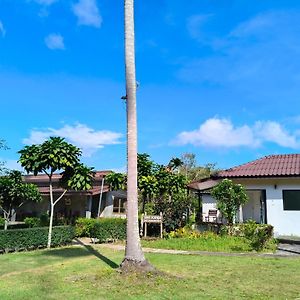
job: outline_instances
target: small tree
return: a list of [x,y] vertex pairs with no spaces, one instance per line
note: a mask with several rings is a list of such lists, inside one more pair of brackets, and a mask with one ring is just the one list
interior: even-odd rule
[[233,224],[237,211],[241,205],[243,205],[248,201],[248,197],[243,186],[240,184],[234,184],[230,179],[223,179],[218,185],[214,187],[211,194],[216,199],[218,208],[221,212],[223,216],[228,220],[229,226]]
[[5,176],[0,177],[0,207],[2,210],[5,221],[4,228],[6,230],[14,209],[21,207],[22,205],[31,201],[36,202],[40,202],[42,199],[40,194],[36,185],[32,184],[24,183],[22,180],[21,172],[17,171],[11,171]]
[[[48,140],[41,144],[25,146],[23,150],[19,151],[20,157],[19,161],[27,172],[32,172],[35,176],[39,173],[43,173],[47,175],[49,179],[50,207],[50,219],[48,239],[48,249],[51,245],[52,231],[53,223],[54,209],[56,204],[61,200],[68,190],[87,190],[92,187],[93,175],[92,169],[80,163],[81,150],[75,146],[66,142],[63,138],[57,137],[50,137]],[[53,193],[53,184],[52,180],[54,172],[61,172],[62,177],[58,185],[63,188],[63,192],[55,200]]]

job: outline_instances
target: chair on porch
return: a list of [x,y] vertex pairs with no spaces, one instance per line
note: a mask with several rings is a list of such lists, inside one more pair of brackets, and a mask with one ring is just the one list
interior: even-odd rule
[[209,209],[207,216],[205,216],[205,222],[212,223],[217,223],[218,217],[217,218],[218,210],[214,209]]

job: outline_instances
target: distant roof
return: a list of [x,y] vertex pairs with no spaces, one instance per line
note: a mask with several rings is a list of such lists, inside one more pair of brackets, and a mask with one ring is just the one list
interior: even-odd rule
[[235,167],[219,172],[212,177],[217,178],[227,178],[231,177],[236,178],[240,178],[247,177],[245,178],[254,177],[291,177],[300,176],[300,154],[285,154],[283,155],[270,155],[239,166]]
[[[65,194],[67,195],[72,194],[76,194],[95,195],[100,194],[102,189],[102,192],[107,192],[109,191],[109,187],[106,183],[102,188],[102,178],[108,174],[112,172],[113,171],[109,171],[106,170],[102,171],[95,171],[94,181],[92,189],[91,189],[87,191],[76,191],[70,190]],[[41,194],[45,195],[49,195],[49,188],[48,183],[49,179],[47,175],[45,174],[38,174],[37,176],[31,175],[25,175],[24,177],[24,181],[28,183],[32,183],[37,185],[39,190]],[[61,193],[65,190],[59,187],[58,186],[59,179],[63,176],[60,174],[53,174],[52,178],[54,183],[53,190],[54,193]]]
[[[39,174],[36,176],[29,174],[30,175],[25,175],[24,178],[25,182],[33,182],[31,183],[46,181],[48,182],[49,178],[46,174]],[[108,174],[112,172],[113,171],[106,170],[102,170],[104,171],[95,171],[95,175],[94,179],[97,180],[101,179]],[[61,174],[55,173],[52,178],[54,180],[52,181],[57,181],[62,177]]]
[[205,190],[209,190],[218,184],[218,180],[208,179],[204,179],[202,180],[193,182],[188,185],[188,187],[195,190],[199,190],[203,191]]

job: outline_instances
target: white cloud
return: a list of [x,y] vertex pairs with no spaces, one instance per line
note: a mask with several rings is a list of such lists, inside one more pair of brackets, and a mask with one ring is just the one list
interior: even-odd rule
[[6,33],[5,29],[2,22],[0,20],[0,36],[1,34],[3,38],[4,37]]
[[52,50],[56,50],[56,49],[60,50],[64,50],[65,49],[64,40],[63,36],[59,34],[51,33],[53,34],[49,34],[45,39],[45,43],[48,48]]
[[69,142],[81,148],[84,156],[91,156],[94,152],[103,147],[107,145],[119,144],[123,134],[106,130],[101,130],[97,131],[83,124],[78,124],[73,126],[67,125],[59,129],[48,128],[45,130],[32,130],[29,138],[22,139],[24,144],[37,144],[41,143],[51,136],[58,136],[63,137]]
[[288,133],[279,123],[270,121],[258,121],[253,126],[245,125],[238,127],[233,125],[231,121],[227,119],[214,118],[206,120],[198,129],[191,131],[185,131],[180,133],[172,144],[183,145],[191,144],[195,146],[201,146],[215,148],[223,147],[224,148],[247,147],[258,147],[267,142],[270,142],[286,148],[299,149],[300,147],[300,142],[297,138],[297,131],[293,134]]
[[99,10],[97,6],[96,0],[78,0],[80,1],[72,6],[73,12],[77,17],[78,19],[78,25],[82,25],[93,26],[99,28],[101,27],[102,22],[102,18],[100,14]]
[[289,134],[279,123],[270,121],[264,122],[260,122],[260,121],[255,124],[255,125],[254,129],[256,133],[256,135],[264,141],[271,142],[283,147],[291,148],[295,149],[299,148],[300,144],[297,140],[297,138],[296,134],[292,135]]

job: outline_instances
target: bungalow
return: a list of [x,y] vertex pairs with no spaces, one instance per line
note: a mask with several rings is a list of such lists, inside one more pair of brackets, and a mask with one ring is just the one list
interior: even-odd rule
[[[221,181],[226,178],[230,179],[235,183],[241,184],[245,187],[249,197],[249,201],[243,206],[238,214],[237,218],[242,222],[249,219],[252,219],[259,223],[267,223],[274,226],[274,232],[275,236],[284,235],[291,235],[300,236],[300,154],[289,154],[285,155],[270,155],[254,161],[219,172],[208,179],[191,183],[189,187],[197,192],[202,199],[202,209],[203,221],[212,221],[209,214],[217,209],[216,201],[210,194],[211,189]],[[222,217],[218,211],[216,216],[214,216],[214,221],[221,222],[223,221]]]
[[[124,217],[126,208],[126,193],[119,191],[110,191],[109,187],[105,182],[104,177],[112,171],[97,171],[95,174],[93,189],[86,191],[77,191],[69,190],[64,196],[55,206],[55,217],[60,218],[73,219],[77,217],[85,217],[89,218],[104,217]],[[24,181],[28,183],[32,183],[37,185],[42,196],[43,200],[39,203],[28,203],[20,207],[16,212],[12,220],[13,221],[23,221],[25,217],[36,216],[49,211],[49,187],[48,176],[40,174],[36,176],[30,175],[24,176]],[[58,186],[61,175],[56,173],[53,177],[53,190],[55,199],[56,198],[63,193],[63,189]]]

